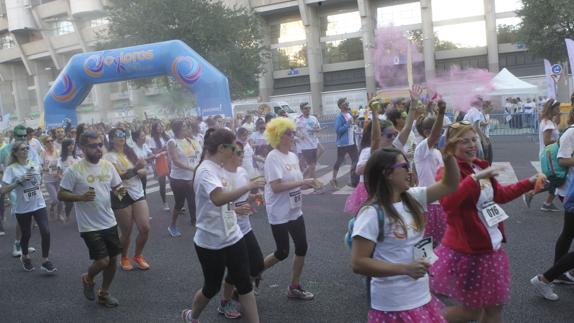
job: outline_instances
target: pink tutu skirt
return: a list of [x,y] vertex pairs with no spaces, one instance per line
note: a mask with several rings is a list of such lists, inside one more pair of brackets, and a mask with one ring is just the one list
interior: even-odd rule
[[430,269],[431,274],[430,281],[431,291],[437,294],[445,295],[469,308],[481,308],[492,305],[503,305],[509,302],[510,294],[510,271],[508,258],[504,249],[483,254],[467,254],[458,252],[441,245],[435,249],[435,253],[439,258]]
[[392,312],[387,312],[371,309],[368,314],[368,323],[435,323],[439,323],[448,322],[441,316],[441,310],[445,307],[438,299],[433,296],[430,302],[420,307],[411,310]]
[[428,204],[426,213],[427,219],[427,223],[425,227],[425,237],[432,236],[433,240],[433,247],[439,246],[447,226],[446,219],[446,215],[442,208],[439,204]]
[[351,195],[348,196],[345,203],[344,212],[348,213],[354,216],[356,215],[360,208],[368,199],[368,195],[365,187],[364,182],[360,182],[355,188]]

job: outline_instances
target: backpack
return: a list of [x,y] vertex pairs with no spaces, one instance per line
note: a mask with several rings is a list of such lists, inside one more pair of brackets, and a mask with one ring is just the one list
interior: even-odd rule
[[561,166],[559,164],[557,155],[560,147],[558,139],[556,142],[551,144],[544,147],[543,151],[539,155],[541,171],[550,180],[556,180],[560,181],[565,180],[567,175],[568,169]]
[[[382,241],[384,237],[384,222],[385,224],[384,216],[384,212],[381,206],[377,203],[373,203],[362,207],[361,209],[370,206],[374,207],[377,211],[378,219],[379,230],[379,234],[376,241]],[[348,222],[347,231],[344,238],[345,242],[350,249],[352,246],[352,235],[356,218],[359,213],[360,215],[360,209],[356,216],[352,217]]]

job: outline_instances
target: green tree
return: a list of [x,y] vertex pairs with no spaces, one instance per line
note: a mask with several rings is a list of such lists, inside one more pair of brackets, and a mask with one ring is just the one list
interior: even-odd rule
[[552,61],[558,61],[566,59],[566,55],[564,38],[574,38],[574,1],[570,0],[523,0],[523,8],[516,12],[522,19],[522,23],[520,24],[519,39],[526,44],[529,50],[537,56],[542,58],[546,58]]
[[[171,0],[167,1],[147,0],[111,0],[112,7],[106,9],[110,20],[108,37],[111,40],[103,45],[107,48],[120,47],[177,39],[183,41],[228,77],[233,98],[257,94],[258,76],[262,68],[262,59],[267,59],[270,55],[268,49],[262,45],[262,27],[260,19],[253,12],[243,8],[227,8],[222,2],[205,0]],[[169,86],[171,82],[163,82]]]
[[[436,32],[434,32],[434,46],[435,50],[444,50],[455,49],[459,48],[457,44],[449,41],[444,41],[440,40]],[[422,53],[423,46],[423,33],[421,29],[411,30],[407,32],[407,38],[414,42]]]
[[517,26],[513,25],[500,25],[498,26],[497,27],[497,37],[498,43],[502,44],[503,43],[509,43],[514,44],[520,42],[519,29],[521,29]]

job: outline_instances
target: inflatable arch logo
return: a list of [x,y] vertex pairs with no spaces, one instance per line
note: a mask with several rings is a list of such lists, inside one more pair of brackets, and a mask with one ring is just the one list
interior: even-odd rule
[[61,125],[63,120],[68,119],[77,125],[76,107],[85,99],[94,84],[112,82],[165,75],[170,75],[195,94],[198,107],[201,115],[206,116],[220,114],[231,116],[231,104],[228,81],[224,75],[179,39],[170,41],[116,49],[85,53],[74,55],[59,75],[44,98],[44,115],[46,128],[51,128]]

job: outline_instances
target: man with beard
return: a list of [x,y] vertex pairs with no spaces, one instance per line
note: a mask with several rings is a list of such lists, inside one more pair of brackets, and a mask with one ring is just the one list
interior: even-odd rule
[[116,194],[121,201],[126,192],[125,188],[121,186],[121,179],[114,166],[108,161],[101,159],[103,154],[102,149],[103,143],[95,131],[86,131],[81,135],[79,143],[85,157],[67,169],[64,174],[61,182],[58,198],[63,201],[74,202],[76,217],[80,234],[88,248],[90,257],[93,261],[87,272],[81,276],[85,297],[89,300],[96,300],[94,279],[100,272],[104,273],[102,284],[97,294],[97,303],[109,308],[118,306],[119,302],[108,291],[116,271],[117,257],[121,252],[121,245],[118,234],[116,218],[111,208],[111,194]]

